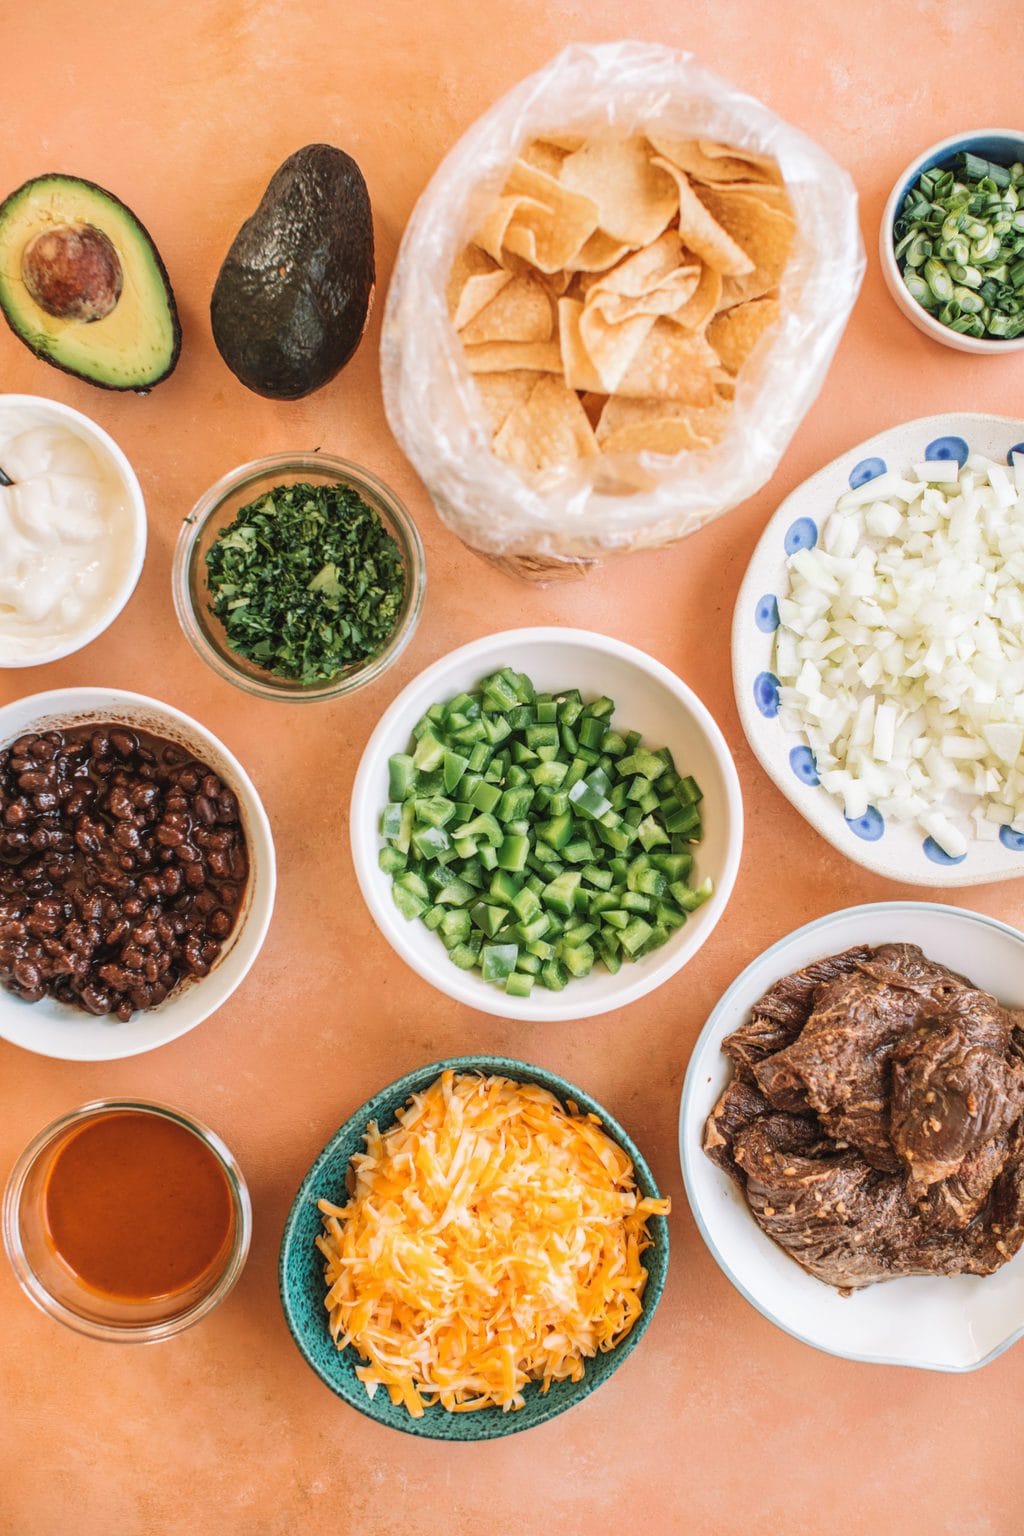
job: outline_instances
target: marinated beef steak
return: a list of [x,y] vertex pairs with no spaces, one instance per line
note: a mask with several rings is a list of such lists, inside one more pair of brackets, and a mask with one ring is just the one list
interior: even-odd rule
[[940,1008],[967,983],[943,967],[927,960],[915,945],[886,945],[867,953],[851,971],[817,987],[809,1018],[794,1043],[764,1060],[753,1071],[759,1086],[774,1107],[790,1111],[814,1110],[829,1134],[857,1146],[872,1166],[895,1173],[903,1165],[890,1140],[888,1091],[890,1058],[896,1045],[923,1019]]
[[813,1008],[815,992],[821,984],[854,970],[859,962],[866,960],[872,952],[866,947],[855,947],[841,954],[817,961],[802,970],[783,977],[769,990],[752,1011],[751,1019],[724,1040],[722,1050],[735,1062],[752,1070],[756,1063],[788,1046],[797,1039]]
[[978,1013],[955,1013],[923,1022],[901,1041],[892,1052],[890,1132],[893,1149],[909,1170],[913,1184],[926,1188],[957,1173],[966,1157],[1010,1129],[1024,1111],[1024,1066],[1008,1057],[1011,1027],[1007,1014],[983,994],[978,994]]
[[991,1274],[1024,1243],[1024,1057],[1019,1016],[910,945],[891,944],[830,957],[776,983],[745,1024],[722,1044],[737,1071],[707,1120],[704,1149],[740,1185],[762,1229],[811,1274],[845,1291],[906,1274]]
[[982,1210],[997,1178],[1006,1164],[1010,1154],[1011,1136],[1005,1134],[994,1138],[964,1157],[956,1172],[929,1186],[920,1193],[915,1190],[914,1197],[920,1220],[927,1225],[948,1231],[961,1230],[969,1225]]

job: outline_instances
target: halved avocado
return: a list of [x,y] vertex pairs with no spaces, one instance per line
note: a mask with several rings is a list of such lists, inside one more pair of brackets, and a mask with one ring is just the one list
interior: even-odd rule
[[171,374],[180,354],[181,334],[174,297],[163,262],[147,231],[132,212],[112,194],[85,179],[54,173],[31,179],[0,203],[0,308],[12,330],[36,356],[58,368],[104,388],[145,392]]

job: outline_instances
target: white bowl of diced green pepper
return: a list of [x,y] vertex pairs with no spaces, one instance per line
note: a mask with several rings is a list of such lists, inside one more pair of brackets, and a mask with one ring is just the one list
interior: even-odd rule
[[740,860],[742,805],[737,774],[723,735],[704,705],[671,670],[636,648],[595,632],[552,627],[502,632],[472,642],[434,664],[407,686],[382,717],[363,754],[352,795],[351,844],[360,889],[380,930],[401,958],[441,992],[484,1012],[513,1018],[555,1021],[596,1016],[638,1000],[675,974],[709,937],[729,899]]
[[977,355],[999,356],[1024,348],[1024,131],[992,128],[954,135],[931,146],[907,166],[893,187],[881,219],[879,248],[883,277],[898,307],[918,330],[952,348]]

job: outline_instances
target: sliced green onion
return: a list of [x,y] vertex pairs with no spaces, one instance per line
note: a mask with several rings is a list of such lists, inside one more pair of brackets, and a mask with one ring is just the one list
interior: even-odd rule
[[971,181],[989,180],[999,187],[1009,186],[1011,181],[1011,170],[968,152],[963,152],[957,156],[958,166],[965,178]]
[[1006,168],[973,153],[964,153],[950,165],[929,167],[907,193],[893,229],[894,251],[907,290],[920,305],[958,333],[1010,339],[1024,332],[1024,173],[1019,162]]
[[932,257],[924,264],[923,275],[934,297],[941,302],[947,300],[952,297],[953,287],[953,281],[945,265],[937,257]]

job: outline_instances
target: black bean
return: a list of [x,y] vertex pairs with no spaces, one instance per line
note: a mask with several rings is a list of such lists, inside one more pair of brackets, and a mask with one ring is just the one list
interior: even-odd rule
[[113,724],[24,736],[0,754],[0,980],[31,1002],[47,995],[93,1013],[128,1018],[134,1009],[156,1006],[187,976],[204,976],[215,962],[240,910],[248,864],[236,799],[215,773],[177,746]]
[[103,989],[88,981],[79,991],[78,996],[83,1007],[90,1013],[99,1016],[107,1014],[111,1008],[111,995],[109,990]]
[[139,744],[138,739],[133,732],[122,727],[117,727],[110,730],[110,743],[114,752],[122,759],[129,759],[138,750]]
[[46,789],[53,780],[54,776],[52,767],[47,769],[35,769],[20,773],[18,780],[18,785],[21,790],[33,794]]

